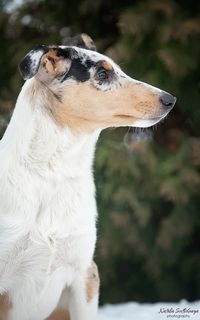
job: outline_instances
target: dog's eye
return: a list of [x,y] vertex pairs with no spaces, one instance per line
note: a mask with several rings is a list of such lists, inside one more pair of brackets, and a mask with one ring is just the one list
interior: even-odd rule
[[104,81],[108,79],[109,77],[108,73],[104,68],[100,68],[97,73],[96,75],[96,79],[100,81]]

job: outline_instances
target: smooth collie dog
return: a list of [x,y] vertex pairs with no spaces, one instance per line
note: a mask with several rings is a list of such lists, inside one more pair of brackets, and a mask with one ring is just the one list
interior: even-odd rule
[[97,315],[99,283],[98,270],[93,260],[96,238],[96,225],[97,215],[92,167],[96,143],[101,130],[110,127],[128,126],[137,127],[148,127],[157,123],[167,115],[174,105],[176,100],[173,96],[159,89],[129,77],[108,57],[96,52],[94,44],[90,37],[84,34],[70,40],[67,46],[37,46],[26,55],[19,65],[20,72],[26,81],[20,93],[9,125],[0,143],[0,320],[42,320],[46,319],[95,320]]

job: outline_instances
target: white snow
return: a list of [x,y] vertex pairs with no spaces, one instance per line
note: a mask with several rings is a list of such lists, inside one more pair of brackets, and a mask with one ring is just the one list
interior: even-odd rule
[[131,302],[122,304],[114,305],[106,305],[100,308],[99,313],[98,320],[154,320],[177,319],[181,319],[200,320],[200,301],[190,303],[185,300],[183,300],[178,303],[164,303],[144,304],[140,304],[135,302]]

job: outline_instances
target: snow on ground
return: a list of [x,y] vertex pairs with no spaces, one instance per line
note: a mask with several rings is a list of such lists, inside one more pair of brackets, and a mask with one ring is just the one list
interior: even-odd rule
[[180,301],[182,302],[176,303],[165,303],[145,304],[141,304],[134,302],[127,303],[115,305],[106,305],[100,308],[99,313],[98,320],[164,320],[177,319],[181,320],[183,319],[196,320],[200,320],[200,301],[190,303],[184,300]]

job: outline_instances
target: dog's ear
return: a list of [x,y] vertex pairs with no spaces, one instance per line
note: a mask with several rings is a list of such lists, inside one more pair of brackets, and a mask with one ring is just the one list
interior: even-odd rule
[[58,47],[51,47],[48,52],[43,55],[41,59],[40,67],[38,71],[38,75],[37,76],[42,80],[46,82],[48,82],[55,78],[56,77],[65,74],[69,71],[72,61],[73,58],[77,55],[76,51],[72,48],[65,48],[65,49]]
[[69,70],[71,63],[72,58],[77,54],[73,48],[67,48],[63,49],[59,47],[54,47],[38,46],[30,51],[24,58],[19,65],[19,69],[25,81],[26,80],[31,78],[36,75],[37,77],[44,81],[50,81],[56,76],[60,74],[65,73]]
[[49,51],[49,48],[47,46],[39,45],[31,50],[22,60],[19,64],[19,69],[22,76],[24,80],[30,79],[31,78],[38,72],[42,56]]
[[82,48],[91,50],[96,51],[96,47],[94,43],[94,42],[90,36],[84,33],[80,34],[79,34],[71,38],[70,37],[65,39],[64,44],[67,46],[76,46]]

